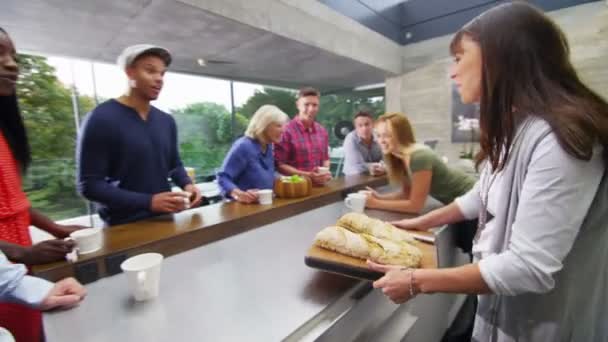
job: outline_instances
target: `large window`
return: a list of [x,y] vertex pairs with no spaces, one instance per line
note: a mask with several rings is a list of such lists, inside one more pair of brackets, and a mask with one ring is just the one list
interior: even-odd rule
[[76,88],[67,86],[59,81],[54,67],[49,64],[46,58],[37,56],[20,55],[21,77],[18,88],[20,106],[27,130],[31,147],[33,161],[23,185],[33,206],[55,219],[59,219],[87,214],[87,204],[79,198],[75,190],[75,148],[76,126],[75,112],[85,112],[94,107],[94,101],[90,96],[80,95]]
[[321,96],[319,113],[317,119],[327,130],[329,134],[329,142],[330,148],[337,148],[342,146],[343,142],[334,132],[334,128],[339,122],[343,121],[352,122],[353,117],[357,112],[362,110],[370,112],[375,118],[384,113],[385,108],[383,96],[370,95],[353,92],[352,93],[323,95]]
[[[56,220],[85,215],[89,212],[88,203],[77,194],[75,183],[75,149],[77,132],[84,117],[96,104],[121,95],[127,86],[124,72],[114,65],[67,58],[20,55],[22,74],[18,90],[21,108],[27,128],[32,149],[33,163],[24,181],[24,186],[33,207]],[[262,104],[275,104],[292,118],[297,112],[295,101],[296,91],[253,84],[168,72],[165,77],[164,88],[158,100],[152,104],[173,115],[177,123],[180,154],[185,166],[195,168],[199,183],[206,180],[216,173],[233,141],[243,135],[250,118]],[[343,143],[333,132],[333,127],[341,120],[350,121],[357,110],[367,109],[376,115],[384,111],[383,97],[375,97],[355,92],[347,94],[322,95],[318,121],[329,131],[331,148],[339,148]]]
[[[88,203],[77,194],[75,152],[77,132],[83,119],[98,103],[120,96],[127,86],[124,72],[114,65],[68,58],[21,55],[20,60],[22,71],[18,92],[22,111],[32,147],[33,163],[24,181],[24,187],[33,207],[56,220],[85,215],[89,212]],[[194,167],[199,181],[205,181],[217,171],[234,139],[243,134],[249,119],[237,112],[257,89],[263,89],[259,84],[233,83],[234,93],[231,93],[231,81],[168,72],[165,77],[164,88],[158,100],[153,105],[174,116],[178,127],[179,150],[185,166]]]

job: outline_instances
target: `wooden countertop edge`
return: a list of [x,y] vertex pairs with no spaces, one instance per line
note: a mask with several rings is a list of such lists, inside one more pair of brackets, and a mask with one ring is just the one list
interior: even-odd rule
[[[157,252],[162,254],[166,257],[183,252],[245,232],[315,208],[335,202],[342,199],[346,193],[369,186],[375,187],[387,184],[386,177],[367,177],[358,182],[345,181],[345,185],[337,189],[330,189],[319,194],[314,194],[306,198],[290,200],[275,208],[261,208],[251,213],[245,215],[208,225],[204,225],[175,233],[156,240],[151,240],[135,243],[129,246],[101,252],[83,258],[75,263],[60,262],[32,267],[32,274],[53,281],[68,277],[75,277],[85,284],[120,272],[118,268],[121,261],[133,255],[149,252]],[[144,221],[121,226],[120,231],[115,227],[103,230],[107,240],[109,234],[123,234],[132,227],[139,228]],[[222,203],[217,206],[229,206],[240,205],[236,203]],[[175,223],[167,222],[167,226]],[[218,207],[214,210],[223,210]]]

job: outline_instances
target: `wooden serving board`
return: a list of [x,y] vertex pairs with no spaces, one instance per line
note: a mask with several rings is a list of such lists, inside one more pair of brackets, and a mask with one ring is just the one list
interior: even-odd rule
[[[309,267],[354,278],[369,280],[378,280],[382,275],[381,273],[368,269],[365,260],[351,257],[313,245],[309,250],[305,258],[305,264]],[[437,268],[436,247],[432,244],[416,241],[417,246],[423,253],[421,268]]]

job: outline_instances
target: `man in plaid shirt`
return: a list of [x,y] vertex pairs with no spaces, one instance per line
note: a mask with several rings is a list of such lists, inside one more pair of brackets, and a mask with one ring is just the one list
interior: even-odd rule
[[[319,100],[320,94],[318,90],[309,87],[300,89],[296,103],[299,114],[287,124],[280,143],[275,145],[275,158],[277,169],[283,175],[298,175],[310,177],[313,182],[318,185],[324,184],[332,178],[328,170],[330,165],[328,149],[328,134],[325,128],[315,121],[319,108]],[[320,167],[328,168],[320,171]]]

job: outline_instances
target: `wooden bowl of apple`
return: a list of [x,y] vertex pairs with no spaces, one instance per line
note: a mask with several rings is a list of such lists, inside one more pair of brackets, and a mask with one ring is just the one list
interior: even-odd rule
[[275,179],[274,187],[274,191],[277,197],[282,198],[296,198],[305,197],[311,194],[312,182],[310,178],[303,176],[295,175],[290,176],[283,176],[279,178]]

